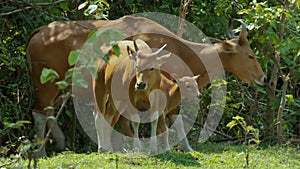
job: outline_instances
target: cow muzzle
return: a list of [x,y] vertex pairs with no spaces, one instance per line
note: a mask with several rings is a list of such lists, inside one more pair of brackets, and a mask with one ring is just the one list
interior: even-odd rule
[[143,82],[138,82],[137,84],[136,82],[135,88],[139,90],[146,90],[147,88],[147,84]]
[[259,86],[265,86],[266,82],[267,84],[267,80],[266,76],[262,76],[259,80],[255,79],[254,80],[255,84]]

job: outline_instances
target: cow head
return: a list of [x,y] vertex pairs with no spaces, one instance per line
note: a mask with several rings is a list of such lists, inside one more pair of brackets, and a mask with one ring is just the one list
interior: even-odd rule
[[159,88],[160,84],[161,76],[159,67],[169,58],[171,54],[170,53],[166,55],[160,56],[157,55],[167,46],[165,45],[160,48],[160,49],[155,52],[153,52],[149,49],[143,50],[139,50],[138,46],[137,45],[135,40],[134,43],[135,53],[128,45],[127,48],[128,54],[131,60],[135,61],[136,76],[136,80],[135,89],[138,90],[144,90],[156,88]]
[[224,41],[217,44],[221,46],[219,46],[218,51],[221,57],[224,68],[228,71],[232,73],[237,77],[242,80],[255,86],[260,85],[258,86],[263,86],[266,81],[266,77],[261,67],[256,58],[255,54],[251,48],[247,38],[247,33],[248,35],[247,29],[245,23],[240,20],[236,20],[242,24],[242,29],[239,36],[235,36],[232,31],[232,20],[230,20],[227,33],[228,33],[229,40]]
[[178,78],[176,74],[172,74],[172,76],[175,80],[180,89],[181,95],[184,98],[188,98],[193,99],[197,98],[200,99],[202,95],[201,94],[199,91],[197,82],[200,76],[201,75],[191,76],[193,77],[188,76],[184,76],[180,78]]

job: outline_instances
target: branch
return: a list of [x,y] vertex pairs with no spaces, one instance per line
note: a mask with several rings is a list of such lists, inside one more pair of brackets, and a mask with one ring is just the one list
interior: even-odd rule
[[30,9],[35,8],[41,6],[50,6],[58,4],[62,2],[68,2],[68,0],[60,0],[50,3],[38,3],[34,4],[25,2],[22,3],[27,5],[29,5],[21,9],[19,9],[12,11],[4,13],[1,13],[0,16],[6,16],[14,14],[20,12]]
[[289,73],[288,75],[284,76],[286,75],[282,76],[282,77],[284,84],[283,82],[282,93],[280,105],[278,110],[278,114],[277,119],[278,120],[277,127],[277,134],[278,142],[281,143],[283,142],[283,125],[282,127],[283,118],[282,116],[284,108],[285,108],[286,100],[286,94],[289,78]]
[[[216,130],[214,130],[207,126],[207,129],[214,132],[214,133],[222,136],[226,138],[232,140],[230,139],[234,139],[234,138],[230,136],[220,132]],[[182,118],[190,122],[194,123],[194,124],[199,126],[202,127],[203,127],[203,125],[197,122],[192,120],[187,116],[182,116]]]
[[181,0],[180,3],[180,10],[179,17],[178,28],[177,35],[180,37],[182,37],[184,24],[184,20],[185,20],[188,8],[192,1],[193,0]]
[[57,120],[62,112],[68,100],[70,99],[71,95],[72,94],[68,93],[66,94],[61,96],[62,100],[62,103],[60,108],[58,112],[57,113],[56,118],[55,116],[55,121],[51,123],[51,124],[50,128],[49,128],[45,138],[44,140],[44,144],[43,144],[39,147],[40,148],[36,150],[35,153],[39,153],[43,148],[45,148],[47,142],[49,141],[50,135],[54,126],[54,123],[57,123]]

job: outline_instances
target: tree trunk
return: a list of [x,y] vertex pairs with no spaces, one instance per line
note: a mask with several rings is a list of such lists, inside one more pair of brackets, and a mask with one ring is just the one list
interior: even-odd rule
[[[276,96],[275,92],[277,85],[278,77],[278,73],[280,73],[282,77],[284,75],[283,74],[279,67],[280,65],[280,61],[281,59],[279,49],[275,49],[275,54],[273,60],[274,60],[274,64],[272,70],[270,80],[267,86],[267,108],[265,116],[265,125],[266,129],[265,130],[265,134],[264,134],[267,140],[274,140],[276,139],[275,134],[275,130],[274,126],[276,110],[277,109],[275,104]],[[286,18],[286,14],[283,10],[280,20],[279,31],[279,42],[283,41],[284,35],[284,30]],[[288,9],[289,7],[289,2],[285,0],[285,8]]]

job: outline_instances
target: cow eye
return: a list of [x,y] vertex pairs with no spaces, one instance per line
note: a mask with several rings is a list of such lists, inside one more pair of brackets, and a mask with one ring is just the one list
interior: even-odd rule
[[189,88],[192,86],[188,85],[185,87],[189,89]]
[[251,59],[254,59],[254,56],[253,55],[249,55],[247,56]]
[[155,68],[150,68],[150,71],[153,71],[154,69]]

